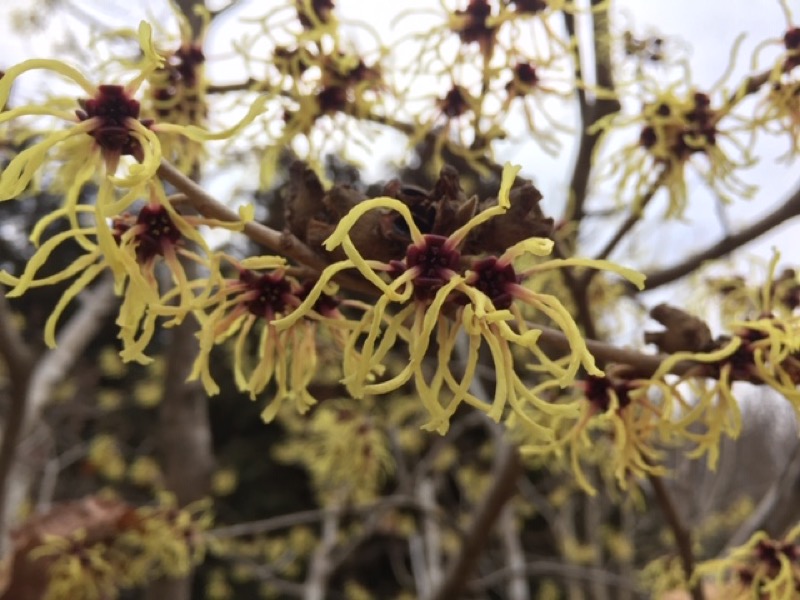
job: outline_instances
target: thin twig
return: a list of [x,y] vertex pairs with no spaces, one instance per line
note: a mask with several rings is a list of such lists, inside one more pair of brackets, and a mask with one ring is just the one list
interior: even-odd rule
[[[175,167],[163,160],[158,172],[160,177],[171,184],[186,196],[198,213],[207,217],[229,222],[236,222],[241,220],[239,214],[216,199],[190,178],[182,173]],[[326,266],[326,262],[298,239],[290,233],[277,231],[259,223],[253,221],[244,224],[243,231],[249,238],[273,251],[286,256],[300,263],[321,271]]]
[[[634,203],[635,208],[622,223],[614,234],[597,256],[599,260],[607,259],[633,227],[641,220],[644,214],[644,210],[660,188],[666,178],[667,170],[665,166],[643,196]],[[593,270],[587,270],[585,277],[587,284],[597,272]]]
[[505,444],[497,451],[502,453],[499,468],[495,472],[494,478],[484,499],[475,512],[473,521],[467,532],[459,553],[448,567],[443,582],[429,600],[451,600],[460,598],[474,572],[475,565],[482,552],[486,547],[490,535],[504,506],[516,493],[517,481],[523,470],[518,450],[510,444]]
[[[257,222],[252,221],[244,223],[242,232],[253,241],[280,255],[287,257],[308,268],[306,275],[312,276],[324,270],[328,263],[299,239],[288,231],[280,232]],[[158,172],[160,177],[171,184],[185,196],[179,200],[188,202],[198,213],[206,217],[228,222],[237,222],[242,220],[237,212],[229,208],[211,195],[195,182],[166,161],[163,160]],[[354,291],[372,293],[376,291],[370,283],[359,277],[340,274],[334,279],[342,286]]]
[[[505,567],[471,582],[469,586],[469,591],[480,592],[490,588],[514,576],[560,576],[568,580],[583,580],[588,582],[599,581],[608,586],[614,586],[622,590],[637,591],[633,580],[603,569],[559,562],[559,561],[541,559],[526,564],[521,568]],[[643,592],[636,594],[641,598],[650,597]]]
[[442,579],[442,557],[441,530],[439,521],[430,517],[437,507],[434,480],[430,477],[424,477],[417,485],[417,498],[421,505],[425,508],[426,512],[422,519],[422,526],[426,563],[425,577],[427,581],[427,589],[431,590],[439,586]]
[[[36,364],[30,376],[24,399],[22,419],[19,427],[18,440],[22,440],[41,419],[41,413],[51,399],[54,387],[61,382],[68,371],[83,354],[84,350],[105,323],[105,318],[116,304],[111,278],[105,278],[95,287],[82,295],[83,304],[58,334],[56,347],[48,351]],[[5,459],[11,461],[0,501],[0,556],[6,548],[8,541],[8,529],[11,523],[12,515],[16,515],[27,494],[30,474],[17,458],[18,441]]]
[[525,552],[520,539],[520,532],[517,525],[513,504],[508,503],[500,515],[499,526],[506,558],[506,563],[511,572],[507,586],[507,597],[511,600],[530,600],[530,591],[525,572]]
[[304,600],[324,600],[328,586],[328,582],[332,569],[332,558],[333,552],[336,547],[340,520],[342,513],[342,504],[334,506],[332,510],[328,511],[323,519],[321,539],[311,558],[303,596]]
[[[579,225],[585,214],[584,210],[592,167],[592,160],[595,148],[601,136],[601,132],[587,133],[591,126],[601,119],[619,110],[619,101],[613,98],[597,98],[593,103],[589,102],[582,85],[576,85],[581,119],[582,134],[579,142],[578,151],[570,182],[570,195],[567,212],[564,218]],[[592,64],[594,82],[598,88],[609,94],[613,93],[614,87],[610,54],[607,47],[610,36],[608,25],[608,8],[598,8],[600,2],[592,0],[593,10],[589,15],[592,20],[592,40],[594,60]],[[575,81],[583,81],[583,77],[581,60],[585,53],[581,49],[580,39],[576,35],[575,16],[564,10],[565,23],[570,37],[578,40],[577,51],[575,59]],[[572,239],[577,239],[578,226]]]
[[[33,369],[34,359],[31,351],[14,322],[13,315],[4,294],[0,290],[0,358],[5,363],[7,376],[9,381],[9,404],[6,410],[2,430],[2,439],[0,443],[0,532],[6,531],[3,521],[6,510],[8,480],[15,458],[23,427],[28,386]],[[0,540],[0,553],[3,545]]]
[[705,262],[716,259],[729,254],[749,242],[768,232],[788,220],[800,215],[800,185],[783,204],[763,218],[735,234],[727,236],[718,242],[692,255],[673,266],[651,272],[646,274],[646,290],[651,290],[670,283],[687,275],[699,267]]
[[648,478],[653,488],[659,506],[675,539],[676,546],[678,551],[687,584],[690,590],[692,600],[704,600],[704,595],[700,581],[692,583],[692,577],[694,570],[694,558],[690,531],[685,527],[662,479],[655,475],[649,473]]
[[[212,538],[223,539],[237,537],[258,535],[303,524],[314,523],[323,520],[334,509],[328,508],[322,508],[303,511],[269,518],[257,521],[247,522],[209,530],[205,535]],[[425,508],[420,505],[417,499],[409,496],[396,495],[398,496],[388,496],[370,504],[348,507],[342,516],[361,515],[383,509],[394,508],[405,508],[425,512]],[[430,515],[434,518],[441,517],[440,513],[436,512]]]

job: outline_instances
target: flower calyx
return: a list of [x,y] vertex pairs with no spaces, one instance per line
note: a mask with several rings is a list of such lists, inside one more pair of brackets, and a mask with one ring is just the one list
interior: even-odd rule
[[151,119],[139,119],[140,103],[131,97],[123,85],[100,85],[94,98],[78,100],[82,109],[76,111],[76,115],[80,121],[94,120],[95,125],[88,133],[95,139],[105,159],[110,173],[114,172],[121,156],[130,155],[141,162],[144,158],[140,142],[133,133],[136,124],[149,129],[155,122]]

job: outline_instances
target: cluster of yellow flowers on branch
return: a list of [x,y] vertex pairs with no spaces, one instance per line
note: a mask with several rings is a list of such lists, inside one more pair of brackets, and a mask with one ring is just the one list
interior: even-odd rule
[[[471,1],[452,11],[442,2],[443,23],[400,42],[418,44],[407,90],[387,80],[383,67],[389,48],[364,56],[344,41],[331,5],[303,0],[255,19],[271,51],[266,65],[247,54],[248,69],[264,68],[239,88],[235,123],[210,128],[210,96],[223,99],[236,87],[212,89],[204,77],[204,52],[198,40],[184,39],[177,51],[159,51],[148,23],[138,26],[138,58],[118,61],[129,75],[96,82],[61,61],[34,59],[6,69],[0,80],[0,124],[21,148],[0,172],[0,201],[24,200],[30,190],[46,189],[64,197],[60,207],[38,220],[30,235],[34,253],[19,273],[0,272],[11,299],[48,285],[64,288],[45,325],[45,344],[57,345],[59,322],[76,297],[104,275],[113,279],[120,304],[116,319],[121,361],[148,364],[161,330],[196,319],[198,348],[189,376],[211,396],[221,391],[219,364],[229,365],[237,390],[263,404],[262,418],[305,432],[304,443],[283,447],[284,461],[307,460],[316,486],[327,493],[341,483],[355,499],[374,495],[394,466],[384,420],[354,411],[402,397],[403,412],[413,402],[416,427],[446,435],[459,411],[476,411],[503,425],[526,461],[547,461],[570,472],[577,487],[596,493],[587,463],[624,490],[635,489],[644,478],[666,475],[666,450],[678,445],[715,466],[722,436],[737,437],[743,419],[732,387],[738,382],[767,386],[783,395],[800,417],[800,320],[785,288],[797,284],[795,276],[776,281],[777,255],[755,309],[727,326],[730,334],[713,338],[705,323],[665,308],[653,315],[667,330],[645,336],[662,354],[632,353],[606,344],[598,361],[599,342],[586,339],[595,306],[580,310],[581,293],[616,279],[644,290],[643,274],[605,259],[628,229],[594,258],[567,255],[568,225],[544,216],[537,187],[519,175],[523,167],[493,162],[493,144],[508,137],[506,113],[518,109],[531,136],[549,152],[570,128],[548,115],[547,104],[577,94],[610,101],[633,89],[638,104],[589,124],[587,135],[597,137],[596,162],[608,148],[602,141],[629,125],[637,128],[634,141],[608,161],[608,177],[633,224],[660,189],[669,195],[666,217],[684,217],[690,205],[685,173],[690,165],[725,201],[748,196],[753,189],[739,178],[739,170],[754,164],[747,143],[763,132],[798,133],[796,69],[800,64],[800,32],[790,26],[774,65],[733,90],[694,87],[687,75],[678,82],[622,81],[618,90],[596,89],[566,72],[578,42],[554,29],[553,18],[580,14],[575,1]],[[436,181],[427,189],[392,179],[377,194],[322,180],[321,151],[353,121],[394,126],[433,155],[425,166]],[[262,183],[273,180],[283,162],[289,163],[284,232],[256,223],[254,205],[235,212],[209,195],[196,181],[207,141],[261,148]],[[743,586],[776,599],[796,589],[798,553],[794,530],[784,543],[756,538],[733,557]],[[12,87],[34,70],[61,77],[78,90],[64,98],[15,106]],[[428,74],[445,86],[403,123],[383,102],[413,100],[414,85]],[[38,552],[71,577],[85,550],[78,538],[45,544]],[[270,253],[245,257],[211,243],[208,228],[244,234]],[[529,25],[548,42],[534,54],[522,52],[516,40]],[[469,190],[476,174],[496,177],[496,190],[478,195]],[[350,440],[360,453],[361,478],[348,478]],[[53,274],[50,261],[66,247],[79,256]],[[755,118],[739,116],[744,98],[760,93]],[[86,559],[100,581],[108,567],[91,551]],[[200,558],[183,546],[179,573]],[[315,385],[334,380],[320,408]],[[591,13],[605,19],[608,2],[592,2]],[[286,160],[285,148],[293,147],[308,160]],[[447,152],[465,169],[443,164]],[[27,124],[49,124],[43,136]],[[286,29],[271,26],[291,13]],[[599,465],[597,447],[610,449]],[[343,439],[327,435],[339,427]]]
[[[641,276],[603,261],[558,258],[515,272],[514,262],[524,256],[548,256],[554,244],[548,238],[503,238],[502,225],[493,225],[511,210],[510,192],[519,168],[505,167],[498,197],[493,206],[478,206],[474,197],[453,208],[454,199],[440,197],[425,210],[433,210],[433,224],[397,198],[385,197],[362,201],[343,214],[324,246],[330,252],[341,246],[347,258],[325,268],[316,282],[306,287],[287,272],[284,258],[268,256],[238,260],[213,252],[197,229],[200,225],[241,229],[245,224],[180,214],[167,196],[157,175],[162,155],[159,134],[178,133],[197,141],[231,136],[258,116],[264,102],[256,100],[241,123],[220,134],[210,134],[194,125],[178,125],[140,117],[140,104],[132,95],[166,64],[154,47],[149,26],[143,22],[138,33],[143,56],[138,75],[128,85],[91,85],[79,72],[56,61],[29,61],[7,71],[0,83],[0,100],[7,101],[14,79],[33,69],[44,68],[66,76],[93,96],[80,104],[74,115],[44,106],[23,106],[2,112],[3,122],[29,115],[49,115],[77,123],[63,132],[59,129],[16,156],[0,175],[0,194],[9,199],[21,194],[43,168],[51,150],[61,150],[56,178],[68,178],[64,206],[41,220],[31,236],[38,249],[20,276],[0,273],[0,282],[13,286],[9,296],[19,296],[28,289],[74,279],[52,313],[44,336],[49,345],[55,344],[57,321],[75,295],[109,269],[124,300],[118,317],[123,359],[147,362],[146,349],[159,325],[170,327],[194,312],[202,326],[200,352],[191,377],[201,378],[209,394],[218,391],[207,366],[213,346],[238,332],[233,369],[240,388],[257,397],[274,378],[278,390],[263,416],[273,419],[283,398],[292,397],[302,411],[315,402],[306,390],[314,375],[317,328],[328,327],[343,352],[344,381],[354,397],[391,392],[412,380],[431,417],[430,427],[443,433],[462,400],[487,412],[495,421],[503,418],[506,404],[539,435],[550,435],[527,414],[527,404],[549,411],[549,405],[532,394],[517,372],[512,346],[527,349],[542,371],[566,386],[583,366],[591,374],[600,374],[569,312],[556,297],[525,288],[526,279],[548,269],[582,267],[611,268],[642,287]],[[385,262],[374,260],[354,244],[363,214],[380,209],[397,211],[399,223],[384,213],[380,219],[402,232],[391,234],[407,248],[404,259]],[[341,270],[354,268],[382,294],[374,306],[345,301],[342,306],[363,313],[359,320],[343,315],[330,283]],[[537,346],[538,330],[528,328],[518,302],[552,320],[570,340],[571,352],[564,359],[552,360]],[[468,390],[483,342],[490,349],[498,378],[493,402],[487,403]],[[50,255],[67,241],[76,242],[85,253],[70,266],[53,276],[36,277]],[[410,363],[402,372],[381,380],[386,356],[399,341],[409,345]],[[462,334],[467,338],[467,367],[459,376],[447,364]],[[247,367],[246,339],[255,326],[261,328],[257,363]],[[424,375],[427,352],[434,338],[440,354],[440,368],[431,378]],[[99,186],[94,204],[79,203],[81,191],[92,181]],[[67,230],[39,243],[47,227],[60,220],[68,221]],[[181,259],[197,262],[206,274],[189,281]],[[160,284],[155,267],[164,264],[170,273],[170,284]],[[478,256],[493,247],[504,250],[499,256]],[[239,272],[235,279],[226,279],[229,264]],[[172,114],[157,104],[155,115]],[[121,168],[121,158],[129,156],[134,160]],[[441,398],[444,388],[453,395],[448,401]],[[312,357],[308,363],[295,359],[300,356]],[[147,204],[132,209],[143,198]]]
[[[204,226],[258,232],[247,209],[235,217],[197,194],[197,187],[162,161],[162,137],[181,135],[196,142],[233,137],[262,115],[267,95],[257,98],[237,125],[213,134],[193,125],[204,112],[197,92],[173,101],[160,90],[179,84],[194,89],[202,78],[202,52],[186,45],[169,61],[154,48],[150,27],[144,22],[137,32],[142,54],[132,81],[124,85],[93,85],[80,72],[55,60],[32,60],[7,70],[0,82],[0,101],[7,102],[13,82],[30,70],[45,69],[67,77],[89,95],[72,114],[58,105],[27,105],[3,110],[0,123],[30,116],[51,116],[73,124],[54,131],[15,156],[0,175],[0,194],[7,200],[21,195],[29,185],[40,185],[48,160],[56,164],[54,186],[65,190],[63,206],[38,222],[30,239],[38,248],[21,275],[0,272],[12,298],[32,288],[73,280],[54,309],[44,333],[47,344],[55,345],[57,321],[76,294],[109,270],[123,299],[118,318],[123,360],[148,362],[147,347],[160,326],[171,327],[193,313],[201,324],[200,351],[191,373],[212,394],[218,391],[209,364],[213,348],[235,335],[233,358],[236,384],[256,399],[275,383],[263,417],[271,421],[288,398],[303,412],[316,402],[309,390],[318,363],[317,340],[330,337],[341,356],[342,383],[353,397],[380,395],[412,385],[431,418],[425,427],[444,433],[460,404],[467,403],[498,421],[513,414],[513,423],[529,430],[523,441],[531,452],[552,451],[585,438],[584,425],[597,413],[626,415],[615,425],[620,449],[616,477],[623,483],[631,472],[659,471],[652,433],[667,426],[674,402],[687,412],[682,429],[704,411],[682,401],[678,388],[664,379],[680,360],[723,363],[718,373],[696,372],[695,377],[716,377],[724,391],[732,380],[757,378],[797,401],[793,324],[751,323],[723,349],[701,349],[711,354],[674,354],[650,380],[662,392],[662,400],[640,399],[647,421],[631,420],[629,387],[623,392],[604,378],[568,309],[558,297],[531,285],[552,270],[603,269],[643,286],[641,275],[603,260],[547,257],[554,251],[552,229],[538,207],[535,187],[515,183],[519,167],[503,167],[497,199],[466,197],[454,172],[444,169],[432,191],[389,186],[378,198],[354,197],[336,186],[326,191],[320,183],[289,205],[289,233],[265,236],[269,246],[279,253],[291,235],[304,265],[292,265],[280,255],[238,259],[213,250],[197,228]],[[688,156],[701,149],[699,138],[717,144],[716,118],[705,95],[698,92],[676,113],[677,100],[648,105],[641,146],[651,153],[664,143]],[[478,40],[482,53],[494,53],[492,41],[502,25],[528,14],[519,7],[495,21],[474,2],[450,26],[467,45]],[[52,253],[67,241],[79,245],[83,254],[63,271],[43,277],[38,275]],[[471,389],[483,348],[489,352],[495,379],[491,402]],[[553,357],[538,344],[542,330],[530,321],[551,322],[569,343],[563,355]],[[589,403],[550,401],[548,390],[570,386],[582,372],[591,378],[584,384]],[[181,214],[165,191],[161,176],[182,188],[201,215]],[[376,299],[371,304],[341,297],[337,283],[348,285],[345,271]],[[399,372],[387,372],[387,359],[399,347],[407,348],[408,362]],[[151,116],[144,117],[135,94],[143,86],[154,99]],[[94,202],[81,202],[81,192],[90,184],[98,185]],[[67,230],[42,241],[47,228],[64,220]],[[190,279],[183,265],[187,259],[201,266],[201,275]],[[699,448],[712,452],[719,435],[708,435]],[[795,68],[788,33],[785,71]],[[251,361],[250,338],[257,337],[257,360]],[[162,264],[170,275],[168,283],[157,275]],[[522,367],[535,372],[533,381],[520,374]],[[728,393],[725,410],[737,411]],[[754,359],[742,367],[744,351]],[[662,165],[671,178],[676,166]],[[161,121],[176,115],[181,124]],[[194,115],[178,115],[182,105]],[[563,423],[576,422],[564,435]],[[464,364],[450,360],[461,352]],[[714,415],[726,412],[715,403]],[[636,384],[643,395],[649,386]]]

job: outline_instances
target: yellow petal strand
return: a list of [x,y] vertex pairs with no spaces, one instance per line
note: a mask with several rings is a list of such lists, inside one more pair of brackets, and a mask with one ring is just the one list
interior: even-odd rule
[[213,133],[194,125],[183,125],[160,123],[154,126],[155,131],[161,133],[176,133],[197,142],[220,140],[228,139],[236,135],[243,129],[253,122],[257,117],[265,112],[266,103],[271,99],[269,96],[261,96],[254,101],[246,115],[235,125],[227,129]]
[[4,107],[8,99],[12,85],[17,77],[25,72],[33,70],[42,69],[56,72],[70,79],[83,88],[86,93],[91,96],[95,95],[97,91],[96,87],[89,82],[79,71],[60,61],[49,59],[33,59],[24,61],[5,70],[5,74],[0,80],[0,108]]
[[498,205],[505,208],[510,208],[510,191],[518,173],[521,169],[521,166],[505,163],[503,169],[501,179],[501,183],[498,195]]
[[352,261],[346,260],[328,265],[320,275],[318,280],[308,294],[297,308],[287,315],[274,320],[271,324],[279,331],[287,329],[308,314],[325,290],[327,285],[333,277],[342,271],[353,267]]
[[164,66],[165,58],[159,54],[153,42],[152,28],[146,21],[141,21],[138,30],[138,38],[141,49],[145,58],[152,63],[152,68],[160,68]]
[[239,261],[242,268],[257,270],[274,269],[281,268],[286,266],[286,259],[279,256],[264,256],[247,257]]
[[362,201],[355,206],[342,218],[332,234],[323,243],[326,250],[331,251],[343,243],[354,225],[362,215],[371,210],[382,208],[393,210],[399,213],[404,219],[409,228],[413,243],[422,243],[423,237],[414,220],[408,207],[399,200],[388,197],[379,197]]
[[[83,255],[71,263],[67,268],[52,275],[30,281],[25,289],[37,288],[56,284],[66,280],[82,272],[92,264],[99,258],[100,253],[96,251],[89,254]],[[0,271],[0,283],[13,286],[19,285],[20,279],[7,274],[7,273]],[[9,292],[9,297],[12,297]]]
[[505,260],[513,260],[524,254],[532,254],[536,256],[546,256],[551,254],[554,246],[554,242],[546,238],[530,238],[515,244],[506,250],[501,257]]
[[[17,297],[21,295],[33,284],[35,276],[38,271],[48,259],[55,249],[65,241],[75,236],[77,232],[69,230],[55,235],[44,243],[29,260],[22,275],[19,277],[19,281],[14,288],[8,293],[8,297]],[[77,231],[82,234],[93,233],[94,228],[89,228]],[[74,269],[68,268],[64,270],[74,273]]]
[[71,111],[61,111],[45,105],[46,106],[23,106],[6,110],[0,113],[0,124],[17,118],[21,116],[53,116],[71,122],[75,122],[76,118],[75,113]]
[[[4,170],[0,176],[0,201],[11,199],[22,193],[44,161],[46,154],[52,147],[69,138],[87,132],[95,125],[88,121],[74,126],[66,130],[55,132],[15,156]],[[3,77],[0,82],[6,81]]]
[[56,346],[55,329],[58,320],[63,312],[74,297],[84,289],[104,270],[104,264],[98,264],[86,269],[81,276],[73,282],[67,290],[63,293],[48,319],[45,326],[44,335],[44,340],[48,347],[53,348]]
[[613,272],[625,278],[635,285],[641,290],[645,287],[646,276],[636,270],[620,266],[610,261],[605,260],[582,258],[570,258],[566,259],[553,259],[535,267],[531,270],[537,271],[570,266],[580,266]]

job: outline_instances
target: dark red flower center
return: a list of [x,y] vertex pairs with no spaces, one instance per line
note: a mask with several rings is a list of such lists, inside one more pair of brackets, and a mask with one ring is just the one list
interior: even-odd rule
[[507,4],[515,8],[517,12],[522,13],[535,14],[543,11],[548,8],[547,0],[507,0]]
[[[700,92],[694,92],[691,107],[683,111],[681,115],[675,115],[674,109],[665,103],[658,104],[654,112],[658,119],[643,127],[640,133],[639,144],[647,150],[653,147],[662,139],[668,146],[672,155],[677,159],[682,160],[697,152],[704,152],[710,147],[715,145],[717,140],[716,117],[715,111],[711,107],[711,100],[707,94]],[[675,120],[668,120],[673,114]]]
[[284,312],[293,296],[291,282],[281,273],[269,273],[260,275],[250,270],[241,270],[239,280],[244,283],[249,291],[255,292],[254,298],[246,302],[246,307],[253,315],[271,320],[278,314]]
[[136,227],[135,240],[137,261],[143,265],[151,261],[157,256],[163,256],[168,247],[177,245],[182,240],[182,235],[165,208],[160,205],[152,204],[142,208],[138,216],[134,217],[127,213],[114,218],[112,224],[114,238],[119,242],[123,234],[132,227]]
[[326,23],[329,21],[331,14],[335,7],[333,0],[310,0],[310,3],[305,0],[296,0],[298,18],[303,27],[307,29],[312,29],[316,23]]
[[456,15],[465,17],[464,24],[456,30],[461,40],[465,43],[477,42],[482,43],[486,43],[492,40],[494,33],[494,28],[490,27],[487,22],[491,14],[492,10],[491,6],[487,0],[471,0],[466,9],[455,11]]
[[320,114],[326,114],[344,111],[348,103],[348,90],[342,86],[334,84],[326,87],[321,90],[317,96],[317,100]]
[[512,285],[518,284],[519,279],[512,264],[501,264],[496,257],[487,257],[477,262],[471,267],[476,277],[475,282],[470,282],[471,286],[479,290],[489,298],[496,309],[503,310],[510,307],[514,300]]
[[[140,112],[140,105],[138,101],[130,97],[123,86],[115,85],[100,85],[96,96],[91,99],[82,99],[78,101],[82,109],[75,112],[80,121],[91,119],[96,119],[98,123],[89,133],[103,150],[118,155],[132,155],[141,161],[141,148],[137,139],[131,135],[131,129],[129,125],[129,119],[138,120]],[[152,120],[142,120],[141,123],[146,127],[152,126]]]
[[168,246],[173,246],[181,240],[182,235],[165,208],[159,205],[151,205],[143,207],[137,219],[137,224],[142,228],[137,237],[137,253],[148,260],[156,255],[163,255]]
[[193,87],[197,84],[198,72],[201,66],[205,61],[205,56],[201,47],[196,44],[182,46],[170,57],[169,62],[174,71],[179,77],[183,84],[189,87]]
[[784,45],[789,54],[785,59],[783,67],[785,72],[788,72],[792,70],[800,64],[800,28],[796,27],[792,27],[784,34]]
[[518,95],[524,95],[529,92],[531,88],[535,87],[540,81],[537,71],[534,65],[528,62],[519,63],[514,66],[512,79],[505,86],[507,93]]
[[438,290],[451,279],[453,273],[459,269],[461,256],[459,250],[447,247],[447,237],[427,233],[423,238],[423,242],[419,245],[412,244],[408,247],[405,261],[390,261],[393,269],[390,274],[396,277],[409,269],[417,269],[417,274],[413,280],[415,296],[418,300],[426,301],[432,299]]
[[631,403],[631,399],[629,393],[631,388],[628,382],[622,381],[616,383],[607,377],[590,376],[583,379],[583,385],[585,396],[590,403],[596,408],[598,412],[605,413],[611,408],[611,391],[615,392],[618,400],[618,410],[621,411]]
[[470,108],[465,92],[458,86],[453,86],[439,102],[440,108],[445,115],[450,118],[454,118],[465,114]]

